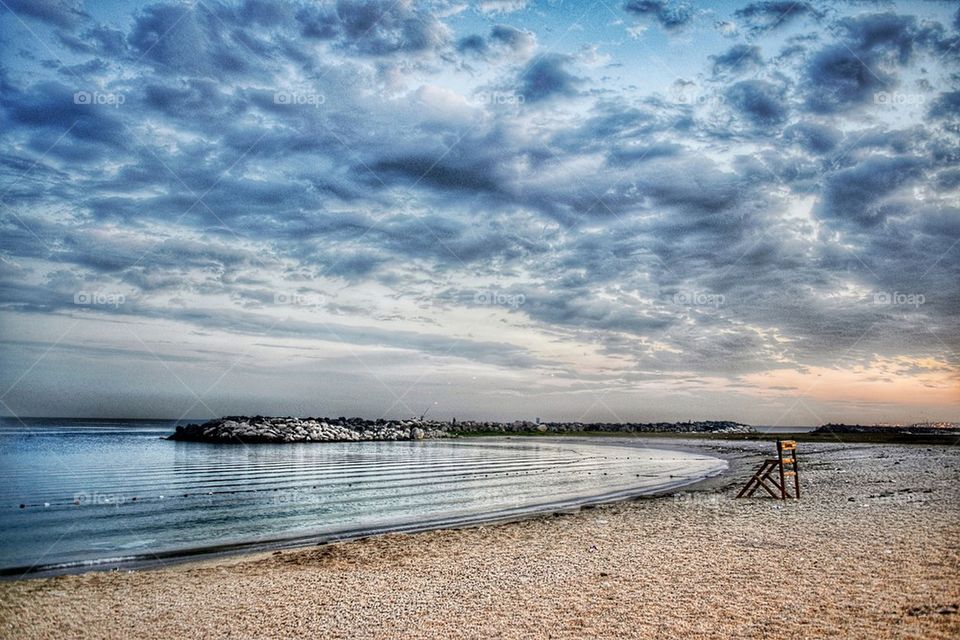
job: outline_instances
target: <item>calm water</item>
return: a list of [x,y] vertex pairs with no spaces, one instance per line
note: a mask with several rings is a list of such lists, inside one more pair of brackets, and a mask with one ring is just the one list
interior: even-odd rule
[[215,445],[162,440],[173,429],[173,422],[29,421],[24,425],[7,421],[0,426],[0,467],[5,481],[0,489],[0,572],[10,574],[151,563],[193,553],[280,546],[388,530],[405,530],[518,514],[672,488],[724,470],[726,463],[715,458],[688,453],[577,441],[560,443],[514,439],[370,443],[258,445]]

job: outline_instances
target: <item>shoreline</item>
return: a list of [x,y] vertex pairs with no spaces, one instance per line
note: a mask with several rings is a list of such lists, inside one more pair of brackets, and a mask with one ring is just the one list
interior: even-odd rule
[[[722,477],[729,469],[729,461],[720,456],[711,455],[724,465],[707,473],[695,476],[676,476],[675,480],[653,487],[625,489],[585,496],[575,496],[560,500],[486,512],[452,514],[427,520],[401,521],[370,527],[231,542],[166,551],[145,552],[135,555],[55,565],[32,565],[0,569],[0,581],[29,580],[94,572],[150,570],[154,568],[213,561],[281,550],[294,550],[394,534],[411,534],[440,530],[448,530],[517,522],[546,515],[574,512],[616,502],[664,496],[680,489],[696,487],[712,479]],[[652,449],[704,455],[699,447],[650,445],[633,439],[614,440],[606,438],[593,444],[603,446]],[[456,438],[459,443],[508,442],[513,436],[498,437]],[[551,434],[538,441],[553,444],[563,444],[571,440]]]
[[769,455],[769,443],[683,440],[669,447],[691,446],[708,455],[722,455],[730,464],[729,472],[674,495],[625,501],[558,515],[542,515],[516,522],[382,536],[294,550],[243,555],[134,572],[89,573],[0,583],[0,635],[23,637],[299,637],[424,638],[441,636],[498,637],[766,637],[771,627],[792,628],[803,637],[952,638],[960,633],[960,448],[887,445],[810,444],[799,451],[804,500],[781,502],[766,498],[735,500],[731,497],[752,472],[755,459]]

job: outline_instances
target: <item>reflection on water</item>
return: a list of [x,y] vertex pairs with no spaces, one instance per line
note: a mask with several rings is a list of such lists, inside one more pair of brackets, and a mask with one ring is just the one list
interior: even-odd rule
[[123,557],[145,560],[202,548],[315,536],[321,539],[340,533],[384,529],[430,522],[452,522],[485,514],[514,514],[597,496],[648,492],[680,484],[724,469],[723,461],[696,454],[574,441],[546,442],[527,439],[239,446],[167,441],[161,438],[172,431],[172,422],[31,421],[25,424],[6,422],[0,429],[0,461],[6,481],[0,489],[0,569],[7,573],[59,565],[92,564]]

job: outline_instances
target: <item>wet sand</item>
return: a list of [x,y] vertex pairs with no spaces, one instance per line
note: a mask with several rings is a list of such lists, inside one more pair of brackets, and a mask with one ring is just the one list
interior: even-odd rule
[[699,450],[731,460],[730,472],[691,491],[506,524],[373,539],[132,572],[97,573],[0,583],[0,636],[14,638],[112,637],[116,638],[305,637],[319,638],[550,637],[722,638],[757,637],[956,638],[960,630],[960,447],[816,444],[800,445],[804,500],[784,503],[767,498],[732,499],[758,459],[770,453],[770,443],[654,439],[648,445]]

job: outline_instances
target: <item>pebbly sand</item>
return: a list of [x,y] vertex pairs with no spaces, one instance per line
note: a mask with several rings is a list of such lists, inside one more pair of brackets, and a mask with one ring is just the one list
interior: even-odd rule
[[548,638],[765,638],[769,637],[960,638],[960,447],[800,444],[804,500],[784,503],[767,498],[732,499],[759,459],[771,451],[770,443],[654,439],[651,446],[697,449],[729,459],[732,470],[692,491],[506,524],[381,538],[132,572],[99,573],[0,583],[0,636],[7,638],[263,638],[300,636],[314,638],[443,638],[447,637]]

